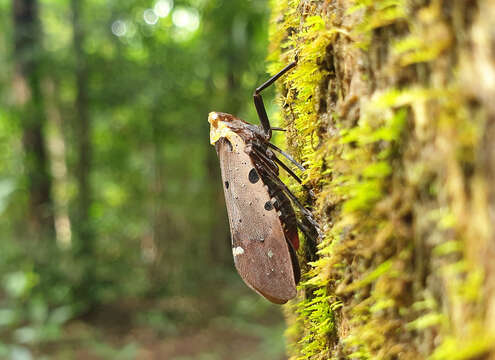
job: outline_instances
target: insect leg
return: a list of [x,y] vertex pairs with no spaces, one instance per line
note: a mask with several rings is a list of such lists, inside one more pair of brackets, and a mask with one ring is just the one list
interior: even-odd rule
[[279,148],[273,144],[268,142],[268,146],[275,150],[281,154],[296,166],[302,171],[305,171],[306,169],[290,155]]
[[258,165],[266,171],[270,170],[269,171],[273,174],[278,177],[279,173],[279,169],[272,159],[266,155],[265,151],[260,150],[258,146],[254,144],[248,144],[245,151],[252,157],[253,157],[257,160],[255,162],[260,164]]
[[[263,174],[266,176],[285,193],[300,210],[309,224],[314,228],[316,233],[321,237],[322,235],[319,226],[309,211],[301,204],[297,198],[280,179],[278,175],[278,168],[274,164],[274,160],[270,157],[261,149],[257,145],[251,144],[248,151],[250,155],[254,157],[263,164],[258,170],[262,170]],[[277,163],[283,167],[288,173],[296,178],[300,183],[301,181],[289,168],[273,155],[273,157]]]
[[279,159],[274,155],[273,158],[278,165],[279,165],[290,175],[300,184],[302,184],[302,180],[286,165]]
[[317,261],[317,241],[320,236],[315,227],[310,224],[306,221],[301,222],[297,221],[297,227],[299,228],[306,238],[305,248],[308,250],[305,252],[306,262]]
[[291,259],[292,260],[295,283],[298,284],[301,276],[299,263],[296,252],[293,245],[290,241],[287,241],[288,246]]
[[259,119],[267,140],[271,138],[272,134],[272,130],[261,95],[260,93],[269,86],[271,85],[279,78],[296,65],[297,60],[284,67],[283,69],[257,88],[255,90],[253,96],[255,107],[257,111]]
[[314,193],[306,184],[302,184],[302,180],[289,168],[279,159],[274,155],[273,154],[274,161],[278,164],[290,175],[300,184],[301,184],[304,189],[309,193],[311,199],[315,200],[315,197]]
[[271,130],[274,131],[280,131],[284,132],[288,130],[285,129],[280,127],[271,127]]
[[[302,184],[302,180],[286,165],[271,152],[271,157],[263,149],[256,145],[252,145],[249,149],[250,153],[255,155],[262,163],[269,164],[272,169],[277,166],[273,164],[275,162],[280,166],[299,183]],[[271,171],[277,175],[278,177],[278,171]],[[268,151],[270,150],[265,150]]]
[[322,237],[322,234],[318,224],[314,219],[312,215],[301,203],[297,198],[279,178],[272,173],[267,172],[267,174],[273,182],[277,184],[289,197],[295,205],[299,208],[301,212],[305,217],[308,222],[314,227],[319,237]]
[[309,238],[315,240],[318,238],[319,233],[318,230],[316,235],[315,232],[316,231],[311,231],[317,228],[315,228],[311,229],[302,222],[298,221],[297,222],[297,226],[307,238]]

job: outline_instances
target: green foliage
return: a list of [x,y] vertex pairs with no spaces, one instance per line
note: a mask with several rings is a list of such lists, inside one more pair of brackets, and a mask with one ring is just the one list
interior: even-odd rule
[[[82,59],[74,51],[72,1],[39,0],[43,50],[33,56],[40,60],[41,90],[48,125],[43,130],[53,185],[54,212],[57,222],[57,237],[37,240],[28,232],[30,200],[26,187],[27,179],[23,146],[22,107],[15,102],[17,78],[13,74],[18,60],[13,51],[12,7],[8,1],[0,2],[0,124],[0,265],[0,358],[16,353],[42,357],[66,341],[73,342],[71,326],[102,308],[116,309],[130,302],[138,304],[128,326],[146,327],[158,334],[180,336],[185,326],[193,328],[224,312],[235,320],[248,318],[246,314],[228,310],[256,300],[256,295],[231,289],[241,280],[233,272],[229,235],[216,155],[208,140],[207,113],[212,110],[229,112],[256,123],[251,91],[266,78],[264,59],[266,54],[268,6],[261,1],[247,2],[242,0],[80,1],[80,30],[83,35]],[[89,224],[78,224],[78,184],[79,134],[75,108],[78,90],[75,69],[79,61],[86,65],[89,128],[90,167]],[[135,358],[140,344],[110,344],[94,330],[89,351],[102,358]],[[275,317],[276,327],[259,325],[271,342],[266,353],[278,357],[282,344],[280,319]],[[83,236],[78,226],[91,230],[91,238]],[[174,303],[164,310],[159,301]],[[266,94],[265,101],[269,106],[270,94]],[[120,321],[120,317],[105,322]]]

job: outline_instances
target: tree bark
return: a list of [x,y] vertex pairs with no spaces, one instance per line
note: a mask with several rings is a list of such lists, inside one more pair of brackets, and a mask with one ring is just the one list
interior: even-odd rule
[[46,150],[45,138],[43,133],[45,122],[45,117],[41,84],[42,49],[41,44],[41,28],[38,13],[38,3],[34,0],[13,0],[14,47],[15,69],[13,89],[15,100],[22,126],[23,136],[22,140],[25,159],[25,174],[28,196],[28,226],[29,236],[34,238],[51,237],[54,233],[53,205],[51,191],[51,181]]
[[303,176],[316,195],[312,206],[326,236],[320,239],[317,254],[300,254],[302,258],[318,257],[312,264],[302,264],[308,280],[300,288],[300,298],[286,308],[289,321],[289,351],[293,359],[421,359],[495,359],[495,273],[492,259],[495,253],[495,188],[493,184],[495,153],[493,140],[495,125],[495,34],[493,30],[495,2],[487,0],[455,1],[341,1],[287,0],[273,3],[271,47],[274,72],[298,55],[298,66],[285,78],[284,93],[288,146],[309,168]]

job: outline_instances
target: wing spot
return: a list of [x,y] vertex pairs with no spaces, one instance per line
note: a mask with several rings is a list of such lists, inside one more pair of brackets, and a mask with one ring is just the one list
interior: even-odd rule
[[225,188],[228,189],[229,187],[229,183],[230,182],[226,181],[223,183],[225,184]]
[[242,247],[238,246],[232,249],[233,255],[235,257],[239,255],[242,255],[244,253],[244,249]]
[[264,205],[264,209],[267,211],[269,211],[273,209],[273,204],[269,201],[267,201]]
[[255,169],[253,168],[252,168],[249,173],[248,176],[249,181],[253,184],[257,183],[259,180],[259,176]]
[[267,256],[270,258],[272,258],[274,254],[273,253],[271,249],[267,252]]

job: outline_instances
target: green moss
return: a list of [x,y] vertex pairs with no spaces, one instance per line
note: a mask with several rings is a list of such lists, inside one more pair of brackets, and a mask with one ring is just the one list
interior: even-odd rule
[[495,337],[492,335],[487,335],[482,326],[479,323],[477,329],[472,329],[467,337],[461,339],[454,337],[446,337],[440,346],[439,345],[428,359],[435,360],[464,360],[478,358],[488,354],[489,352],[494,350],[495,346]]
[[[483,302],[484,273],[473,255],[489,237],[486,197],[486,179],[475,170],[484,121],[482,116],[474,117],[470,101],[456,82],[455,71],[446,75],[448,55],[453,50],[452,31],[439,1],[409,4],[401,0],[360,0],[341,3],[343,9],[329,9],[324,1],[272,1],[271,47],[269,72],[274,73],[298,55],[298,65],[285,79],[281,89],[288,148],[308,168],[301,178],[315,193],[314,212],[326,236],[319,240],[316,254],[299,254],[302,259],[317,259],[303,265],[303,281],[299,287],[300,296],[287,307],[289,351],[293,359],[390,359],[398,356],[402,358],[463,359],[477,356],[492,349],[494,335],[483,327],[479,312]],[[466,350],[453,355],[455,342],[467,341]],[[425,82],[429,73],[435,71],[442,75]],[[291,183],[291,189],[300,189],[299,185]],[[460,311],[463,317],[451,314]],[[369,67],[368,73],[359,67]]]

